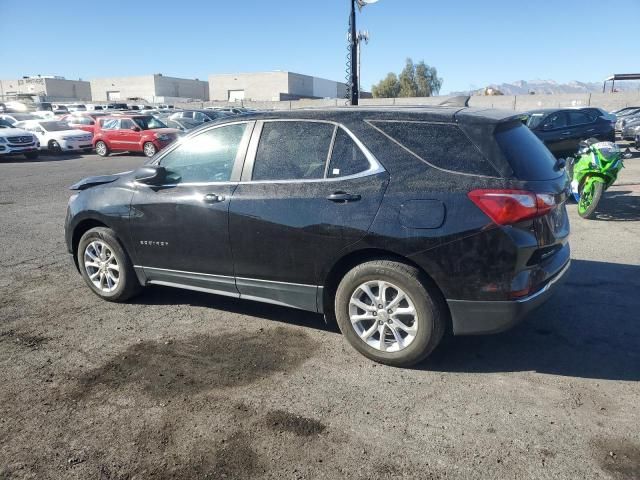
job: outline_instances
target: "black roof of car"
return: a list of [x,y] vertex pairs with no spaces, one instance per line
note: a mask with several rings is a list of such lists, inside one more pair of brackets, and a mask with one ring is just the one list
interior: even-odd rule
[[245,114],[240,117],[226,117],[220,121],[235,120],[239,118],[245,119],[264,119],[291,118],[346,121],[355,120],[415,120],[441,122],[450,122],[463,121],[467,123],[495,124],[522,119],[522,114],[514,111],[471,107],[417,106],[415,107],[340,107],[316,109],[305,109],[286,111],[252,112]]

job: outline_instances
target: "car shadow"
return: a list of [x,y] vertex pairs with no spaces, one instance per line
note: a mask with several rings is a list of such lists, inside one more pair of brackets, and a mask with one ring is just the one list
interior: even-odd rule
[[323,315],[311,312],[249,300],[229,297],[167,287],[153,285],[145,288],[143,294],[131,300],[132,303],[144,305],[187,305],[211,308],[225,312],[250,316],[292,325],[303,326],[331,332],[340,332],[334,322],[325,322]]
[[[415,368],[426,371],[484,373],[528,371],[565,376],[600,379],[640,381],[640,316],[640,266],[580,260],[574,260],[567,280],[550,300],[514,329],[497,335],[458,337],[449,338],[429,357]],[[340,333],[334,322],[325,323],[323,315],[268,304],[158,286],[152,286],[131,302],[144,305],[189,305],[208,308],[275,321],[281,323],[312,328],[332,333]]]
[[594,219],[604,221],[636,221],[640,220],[640,197],[636,195],[631,191],[612,190],[604,193],[597,207]]
[[430,371],[484,373],[530,371],[548,374],[583,378],[636,381],[640,379],[640,266],[580,260],[574,260],[567,281],[549,301],[532,314],[518,327],[498,335],[470,337],[455,337],[438,349],[418,368]]
[[71,160],[82,158],[83,154],[79,153],[69,153],[53,154],[41,152],[40,153],[37,159],[28,159],[22,155],[0,156],[0,163],[29,163],[52,162]]

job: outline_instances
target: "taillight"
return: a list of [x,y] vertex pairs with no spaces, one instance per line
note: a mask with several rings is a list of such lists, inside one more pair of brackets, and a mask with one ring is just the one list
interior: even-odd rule
[[468,197],[486,214],[498,225],[510,225],[524,220],[541,216],[547,213],[556,206],[555,197],[553,194],[538,194],[531,192],[519,190],[489,189],[479,189],[468,192]]

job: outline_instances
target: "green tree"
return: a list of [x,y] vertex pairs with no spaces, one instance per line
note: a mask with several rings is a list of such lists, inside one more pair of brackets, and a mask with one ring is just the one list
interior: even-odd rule
[[443,79],[438,76],[436,68],[428,65],[422,60],[417,64],[413,63],[412,59],[408,58],[402,71],[398,77],[393,73],[389,73],[387,77],[372,87],[372,93],[374,97],[379,98],[414,97],[426,97],[438,94],[443,84]]
[[378,98],[394,98],[398,96],[400,89],[400,85],[397,77],[395,73],[389,73],[386,78],[382,80],[377,84],[372,86],[372,93],[373,97]]

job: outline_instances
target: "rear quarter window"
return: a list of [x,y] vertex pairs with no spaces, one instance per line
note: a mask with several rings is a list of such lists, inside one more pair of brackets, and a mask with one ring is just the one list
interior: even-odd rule
[[370,121],[372,125],[380,130],[397,143],[425,162],[437,168],[460,173],[490,176],[498,176],[496,170],[460,128],[456,124],[442,123],[397,121]]
[[528,128],[520,122],[516,122],[499,126],[494,136],[503,154],[511,165],[515,175],[518,179],[527,181],[548,180],[559,177],[562,173],[555,168],[557,162],[553,155],[540,139]]

